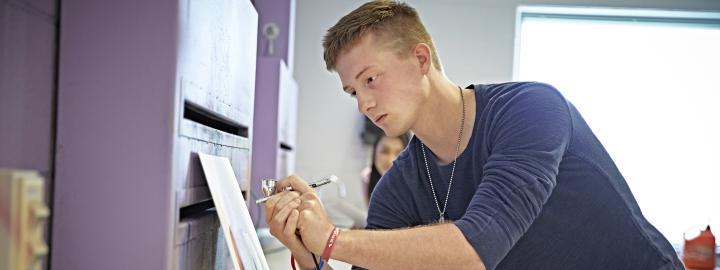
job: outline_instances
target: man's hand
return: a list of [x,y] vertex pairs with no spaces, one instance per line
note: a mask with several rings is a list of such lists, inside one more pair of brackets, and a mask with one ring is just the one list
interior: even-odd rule
[[312,252],[316,254],[322,254],[325,248],[326,243],[335,226],[332,223],[325,211],[318,196],[313,192],[309,192],[302,195],[300,198],[302,202],[299,208],[300,212],[298,223],[297,225],[306,247]]
[[[266,221],[269,226],[271,234],[277,238],[286,246],[291,249],[305,249],[299,238],[295,233],[296,226],[299,213],[296,208],[300,205],[299,193],[295,192],[283,192],[265,202],[266,212]],[[287,222],[293,219],[296,221],[294,222]]]
[[323,207],[319,198],[313,189],[308,186],[307,183],[297,176],[291,176],[277,183],[276,188],[281,190],[288,186],[292,187],[294,191],[299,193],[301,204],[297,209],[299,210],[299,218],[297,223],[297,227],[302,237],[303,244],[312,252],[316,254],[321,255],[324,250],[326,242],[333,230],[334,226],[328,217]]
[[[304,245],[296,232],[298,220],[300,215],[297,208],[301,205],[300,197],[300,193],[295,191],[282,192],[265,202],[266,212],[266,223],[269,225],[270,233],[283,243],[293,253],[301,268],[306,269],[315,267],[312,260],[312,256],[308,250]],[[283,190],[284,188],[277,187],[277,190]],[[287,178],[281,181],[286,181]]]

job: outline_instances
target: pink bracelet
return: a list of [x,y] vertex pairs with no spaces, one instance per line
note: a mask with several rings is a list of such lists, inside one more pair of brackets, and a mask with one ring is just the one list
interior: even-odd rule
[[325,248],[323,252],[322,257],[326,262],[330,260],[330,255],[334,246],[334,244],[339,234],[339,228],[335,227],[327,241]]

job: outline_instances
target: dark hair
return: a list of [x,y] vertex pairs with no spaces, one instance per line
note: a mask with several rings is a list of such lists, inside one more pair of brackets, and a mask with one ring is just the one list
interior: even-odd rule
[[[388,136],[383,134],[380,136],[378,136],[373,145],[372,152],[372,157],[370,166],[371,168],[368,184],[367,200],[369,201],[372,193],[375,187],[380,180],[381,176],[375,165],[376,157],[376,149],[378,145],[383,138]],[[403,142],[403,147],[407,147],[410,137],[409,133],[405,133],[397,137]],[[395,137],[390,137],[393,138]]]

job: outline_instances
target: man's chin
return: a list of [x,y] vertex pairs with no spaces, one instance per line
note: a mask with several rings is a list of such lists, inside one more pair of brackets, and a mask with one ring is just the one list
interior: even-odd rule
[[405,133],[400,130],[383,129],[384,132],[386,137],[390,137],[392,138],[401,136],[401,135]]

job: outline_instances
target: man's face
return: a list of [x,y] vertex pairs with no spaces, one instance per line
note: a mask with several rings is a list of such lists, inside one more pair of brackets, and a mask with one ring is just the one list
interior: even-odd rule
[[417,118],[418,110],[427,96],[428,91],[422,91],[428,87],[422,87],[426,81],[417,59],[408,51],[406,57],[399,57],[396,50],[380,40],[373,34],[366,34],[359,42],[341,53],[338,58],[336,68],[341,80],[345,92],[355,97],[358,105],[358,110],[371,120],[389,136],[397,136],[411,129]]

